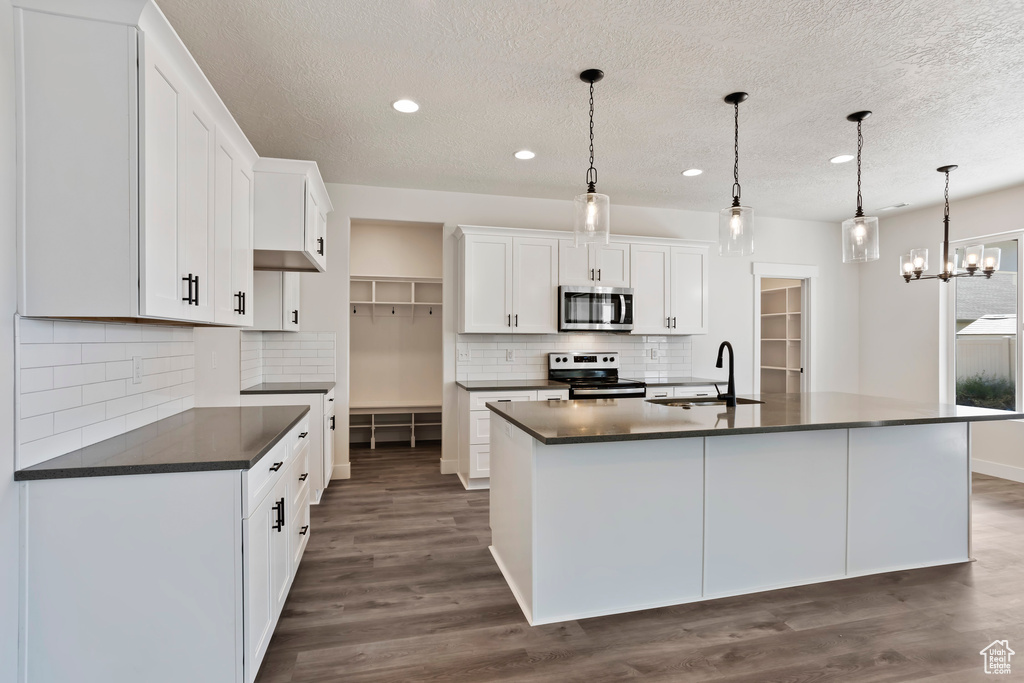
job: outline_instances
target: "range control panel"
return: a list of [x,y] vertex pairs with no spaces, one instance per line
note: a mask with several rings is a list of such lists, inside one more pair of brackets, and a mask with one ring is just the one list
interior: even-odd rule
[[619,357],[618,352],[556,352],[549,354],[549,369],[563,370],[586,369],[619,369]]

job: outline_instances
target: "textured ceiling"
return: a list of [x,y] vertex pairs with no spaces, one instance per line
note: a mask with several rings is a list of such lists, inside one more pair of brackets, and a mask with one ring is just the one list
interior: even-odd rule
[[[865,127],[864,201],[867,212],[903,201],[920,206],[941,200],[942,178],[932,169],[947,162],[961,165],[952,180],[954,198],[1024,182],[1024,5],[1018,0],[553,0],[157,0],[261,155],[317,160],[326,181],[334,182],[567,199],[584,189],[587,149],[587,87],[576,74],[592,66],[607,72],[596,92],[596,165],[600,173],[599,187],[614,203],[710,210],[728,206],[732,178],[732,111],[720,98],[735,90],[748,90],[751,99],[741,106],[741,177],[744,201],[762,215],[834,220],[852,215],[855,197],[855,164],[830,165],[830,156],[855,152],[855,128],[844,116],[861,108],[875,111]],[[414,99],[422,108],[414,115],[397,114],[389,104],[400,97]],[[516,161],[512,153],[523,147],[538,153],[532,161]],[[694,166],[706,172],[688,179],[680,172]]]

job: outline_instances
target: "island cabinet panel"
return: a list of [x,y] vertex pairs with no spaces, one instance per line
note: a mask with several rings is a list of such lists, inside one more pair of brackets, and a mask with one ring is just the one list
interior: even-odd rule
[[[700,600],[702,592],[703,482],[703,439],[640,441],[623,450],[621,443],[598,443],[548,447],[537,444],[535,457],[534,509],[536,518],[533,623],[546,623]],[[496,457],[491,467],[500,466]]]
[[847,461],[847,430],[834,430],[712,437],[706,442],[704,598],[731,595],[842,578],[846,572]]
[[[913,567],[946,564],[969,560],[969,518],[970,468],[965,455],[968,451],[969,424],[951,424],[898,426],[850,430],[849,504],[849,553],[848,570],[851,575],[876,573]],[[926,486],[919,484],[924,479],[928,480]]]

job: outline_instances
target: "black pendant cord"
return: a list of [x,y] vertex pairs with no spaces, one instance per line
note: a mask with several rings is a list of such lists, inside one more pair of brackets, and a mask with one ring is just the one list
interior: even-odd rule
[[590,155],[589,159],[590,165],[587,171],[586,179],[588,187],[588,193],[596,193],[597,170],[594,166],[594,84],[592,80],[590,84],[590,97],[589,102],[590,108],[589,115],[590,119],[589,128],[590,144],[589,149]]
[[861,160],[863,144],[862,125],[862,120],[858,120],[857,123],[857,206],[855,217],[859,218],[864,216],[862,205],[861,176]]
[[733,207],[740,207],[740,203],[741,187],[739,181],[739,101],[734,101],[734,182],[732,190],[733,194]]
[[951,169],[947,168],[944,172],[945,178],[944,201],[944,216],[943,220],[944,228],[943,253],[943,259],[942,272],[948,275],[954,274],[950,268],[949,253],[949,174]]

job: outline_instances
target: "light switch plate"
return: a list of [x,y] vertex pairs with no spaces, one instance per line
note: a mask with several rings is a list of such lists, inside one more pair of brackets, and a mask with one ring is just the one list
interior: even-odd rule
[[515,349],[506,349],[506,362],[515,362]]
[[652,348],[650,351],[650,356],[652,360],[657,360],[659,357],[659,349],[657,348]]
[[138,384],[142,383],[143,362],[142,356],[132,356],[133,367],[132,384]]

